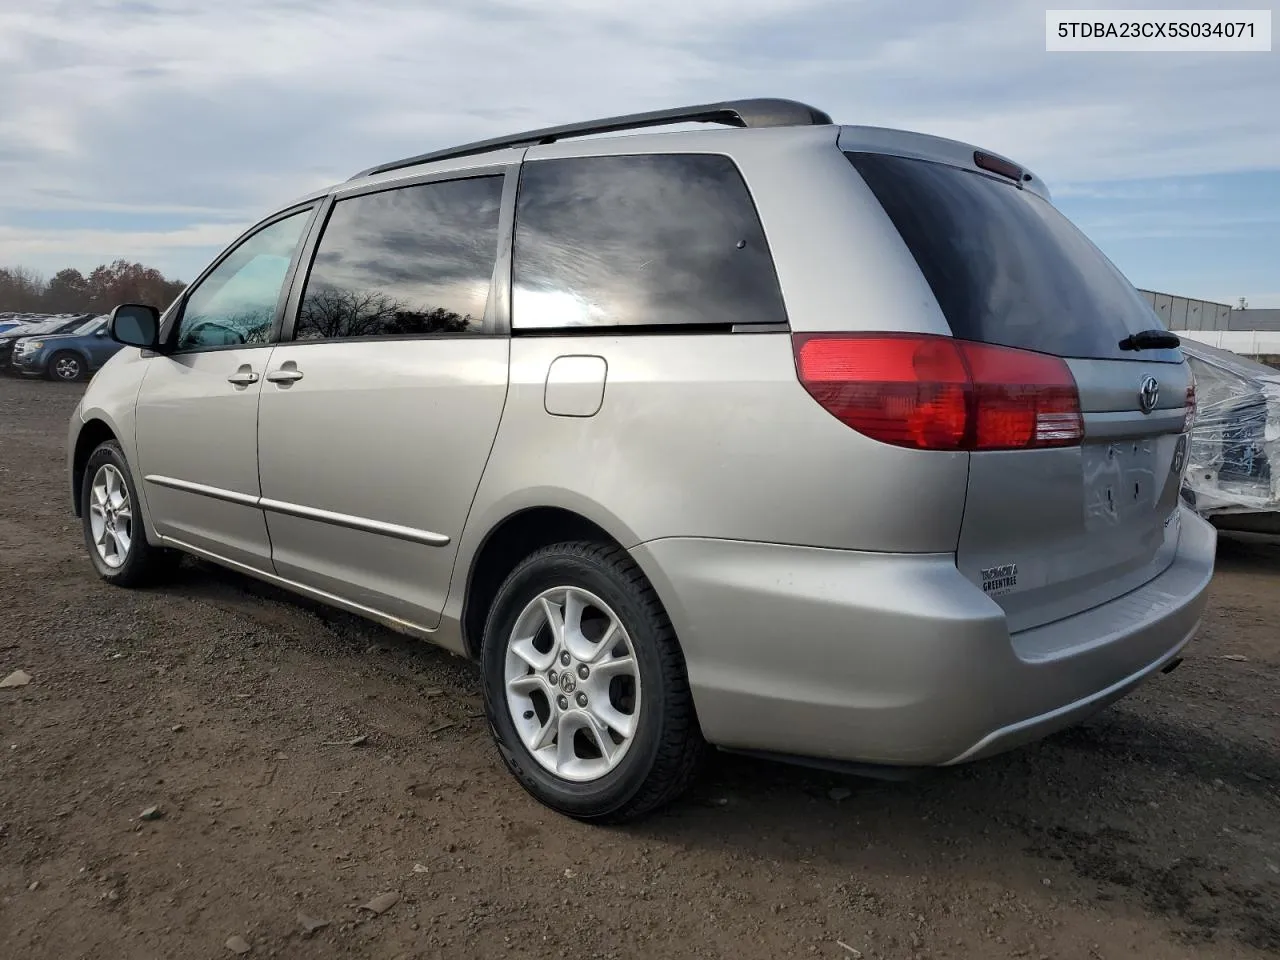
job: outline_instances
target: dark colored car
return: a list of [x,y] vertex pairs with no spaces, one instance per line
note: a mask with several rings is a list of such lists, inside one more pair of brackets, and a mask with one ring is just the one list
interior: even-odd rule
[[66,318],[58,318],[47,320],[41,320],[25,323],[0,333],[0,371],[10,367],[15,346],[18,341],[28,338],[45,337],[70,333],[85,325],[92,316],[87,314]]
[[107,317],[103,316],[80,323],[72,332],[29,336],[19,340],[14,348],[11,361],[15,371],[29,375],[43,375],[55,380],[74,381],[85,379],[122,348],[121,344],[107,335]]

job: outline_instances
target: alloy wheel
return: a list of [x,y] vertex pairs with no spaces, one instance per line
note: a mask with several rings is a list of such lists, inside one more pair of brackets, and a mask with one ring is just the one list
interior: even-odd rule
[[54,373],[59,379],[66,380],[75,380],[79,378],[81,373],[81,366],[80,361],[73,357],[67,356],[59,357],[54,366]]
[[596,780],[614,770],[629,750],[639,726],[641,687],[638,663],[629,634],[614,611],[596,595],[577,587],[556,587],[542,592],[524,607],[507,640],[504,677],[507,705],[516,731],[536,763],[556,776],[576,783]]
[[127,485],[121,471],[113,464],[107,463],[98,468],[91,484],[88,511],[93,543],[101,560],[109,567],[115,569],[123,565],[128,558],[133,539],[131,502]]

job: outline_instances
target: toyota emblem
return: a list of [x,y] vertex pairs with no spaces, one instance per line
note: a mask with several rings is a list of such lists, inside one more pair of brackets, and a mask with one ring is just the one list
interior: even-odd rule
[[1159,398],[1159,382],[1153,377],[1148,375],[1142,380],[1138,394],[1140,409],[1145,414],[1150,414],[1158,404]]

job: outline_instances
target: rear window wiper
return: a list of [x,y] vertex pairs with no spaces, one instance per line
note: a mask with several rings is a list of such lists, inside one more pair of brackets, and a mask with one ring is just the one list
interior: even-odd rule
[[1151,329],[1134,333],[1119,341],[1119,349],[1124,350],[1139,351],[1153,349],[1172,349],[1180,346],[1181,340],[1177,335],[1162,329]]

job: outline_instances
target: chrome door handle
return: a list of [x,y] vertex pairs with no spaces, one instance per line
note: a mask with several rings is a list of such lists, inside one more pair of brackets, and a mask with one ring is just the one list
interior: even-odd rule
[[258,373],[251,371],[240,371],[228,377],[227,381],[232,384],[239,386],[246,386],[257,382],[259,378]]
[[302,379],[304,375],[301,371],[294,368],[281,369],[271,373],[267,374],[266,379],[271,382],[276,383],[291,383]]

